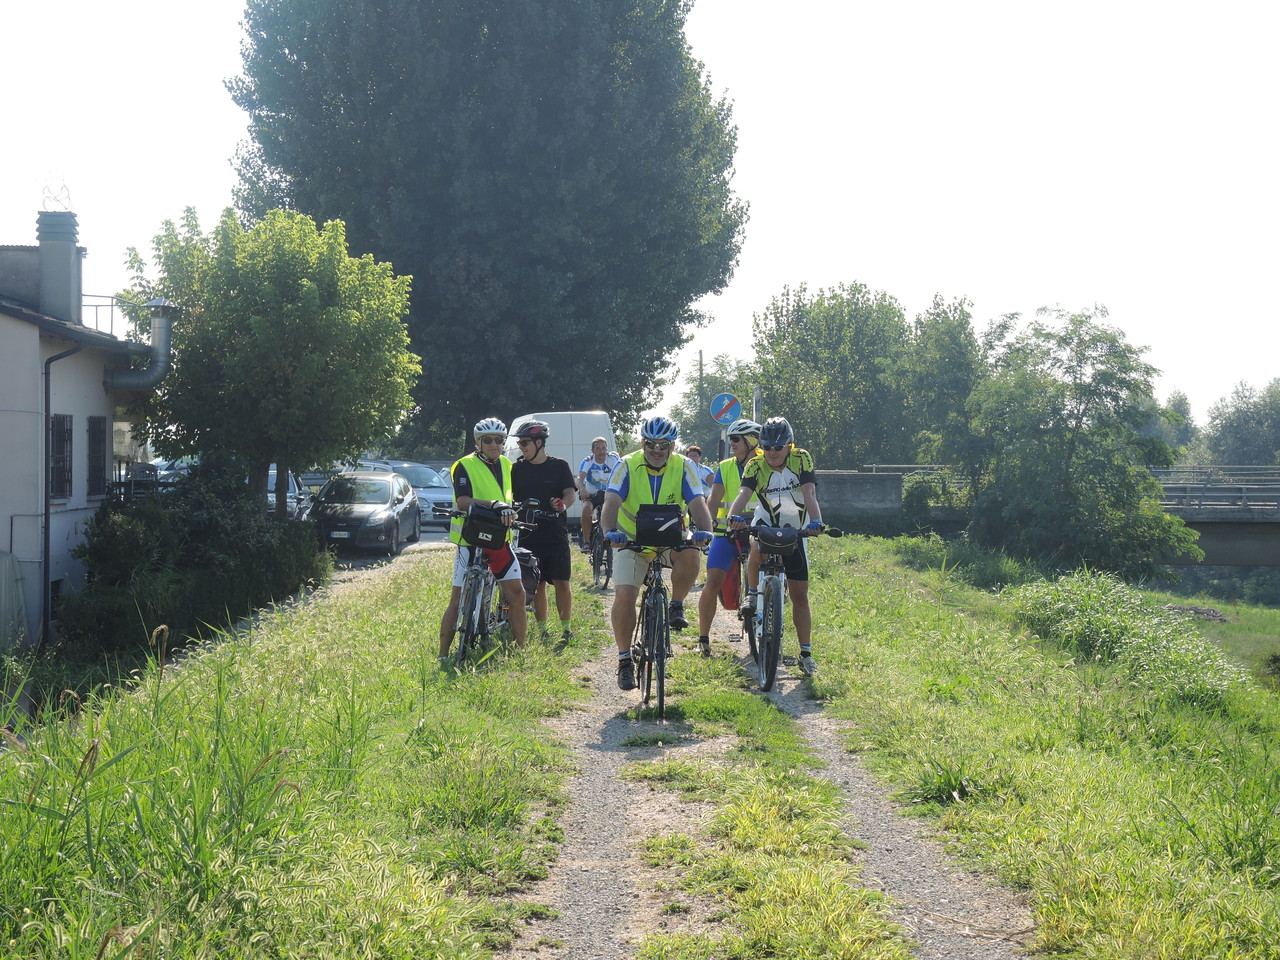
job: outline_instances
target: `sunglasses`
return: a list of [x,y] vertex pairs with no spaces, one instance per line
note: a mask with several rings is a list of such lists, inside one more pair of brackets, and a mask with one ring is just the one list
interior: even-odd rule
[[496,443],[501,444],[505,439],[501,436],[485,436],[480,438],[482,443]]
[[661,441],[645,440],[644,443],[645,448],[652,450],[660,450],[664,451],[670,449],[671,445],[670,441]]
[[519,439],[517,442],[518,446],[522,448],[535,442],[531,439],[526,438],[524,439]]
[[782,445],[763,445],[762,449],[769,452],[780,452],[786,450],[790,444],[784,444]]
[[728,440],[733,443],[743,442],[745,438],[743,435],[729,435]]

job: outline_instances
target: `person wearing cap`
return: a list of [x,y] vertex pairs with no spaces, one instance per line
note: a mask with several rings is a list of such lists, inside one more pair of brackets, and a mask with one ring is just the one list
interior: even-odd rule
[[736,540],[728,536],[728,506],[737,497],[746,463],[760,454],[759,445],[760,424],[743,417],[730,425],[727,432],[732,455],[718,464],[711,481],[708,507],[720,535],[713,541],[707,556],[707,576],[698,604],[699,649],[703,656],[711,656],[710,634],[723,584],[730,571],[737,568],[738,556],[742,548]]
[[[785,418],[775,417],[766,421],[760,432],[761,456],[751,458],[743,470],[741,486],[729,509],[731,527],[738,530],[748,524],[742,513],[754,493],[756,506],[751,522],[816,531],[824,527],[816,494],[816,477],[813,459],[809,452],[795,446],[793,429]],[[800,648],[799,666],[806,675],[814,676],[818,669],[811,650],[811,612],[808,595],[807,541],[801,539],[797,549],[787,556],[784,567],[787,580],[788,602]],[[753,541],[747,573],[752,590],[758,586],[760,559],[758,547]]]
[[[496,418],[484,418],[473,426],[474,451],[455,462],[450,471],[453,483],[455,511],[464,514],[473,502],[498,512],[507,527],[516,521],[516,512],[512,506],[511,463],[501,452],[507,435],[506,423]],[[486,559],[510,608],[510,625],[515,644],[525,643],[527,632],[526,601],[520,566],[510,545],[509,539],[498,549],[486,550]],[[457,546],[450,599],[441,618],[439,633],[439,654],[441,665],[445,666],[455,630],[463,580],[474,551],[482,548],[469,545],[462,538],[463,518],[457,515],[451,520],[450,538]]]
[[552,583],[563,640],[571,640],[572,592],[570,583],[571,559],[566,513],[576,497],[576,488],[570,465],[566,460],[546,454],[546,444],[550,434],[549,425],[539,420],[526,421],[515,433],[522,456],[512,466],[512,492],[517,503],[536,498],[544,510],[533,531],[520,537],[520,546],[528,549],[539,561],[539,580],[534,599],[535,619],[545,637],[548,614],[547,583]]
[[581,545],[583,552],[590,552],[595,500],[603,501],[604,493],[620,462],[617,452],[608,450],[608,441],[603,437],[595,437],[591,443],[591,453],[581,461],[577,479],[582,502]]
[[701,482],[704,496],[709,496],[714,470],[702,463],[703,451],[699,445],[691,445],[685,449],[685,457],[692,462],[695,474]]

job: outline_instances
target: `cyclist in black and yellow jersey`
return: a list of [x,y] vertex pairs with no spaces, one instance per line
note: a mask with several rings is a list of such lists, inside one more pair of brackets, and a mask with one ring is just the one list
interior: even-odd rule
[[[507,527],[515,522],[517,514],[512,505],[511,462],[501,452],[508,432],[505,423],[495,418],[485,418],[473,426],[475,450],[454,463],[451,469],[456,510],[464,513],[473,502],[496,510]],[[486,551],[490,569],[497,580],[510,609],[510,624],[513,638],[517,644],[524,644],[527,632],[526,602],[520,566],[508,541],[499,549]],[[450,538],[457,546],[450,599],[441,619],[439,634],[439,655],[442,662],[447,658],[456,623],[463,579],[472,551],[480,548],[467,545],[462,539],[463,517],[457,516],[451,520]]]
[[718,607],[719,596],[726,577],[730,570],[735,570],[741,548],[735,540],[728,537],[728,506],[734,501],[741,486],[742,475],[748,461],[759,455],[760,425],[754,421],[744,418],[734,422],[727,431],[732,456],[722,461],[715,470],[712,480],[708,507],[714,518],[717,531],[721,533],[712,543],[707,559],[707,576],[698,604],[699,646],[702,656],[710,656],[710,632]]
[[[699,481],[690,462],[672,450],[679,433],[677,423],[659,415],[646,420],[641,427],[642,448],[623,458],[608,486],[600,520],[610,544],[621,545],[635,538],[637,508],[647,504],[678,504],[687,508],[694,524],[693,543],[702,543],[711,540],[711,519]],[[619,655],[618,686],[624,690],[635,689],[635,675],[630,652],[637,616],[637,601],[651,557],[629,550],[620,550],[614,557],[615,592],[611,614],[611,623]],[[693,550],[670,550],[664,562],[672,568],[669,622],[672,629],[679,630],[688,626],[682,603],[696,581],[701,553]]]
[[[760,431],[761,456],[750,459],[743,472],[741,488],[729,508],[731,525],[740,528],[749,521],[741,514],[754,494],[757,501],[752,523],[820,530],[823,526],[816,494],[816,478],[812,456],[805,450],[795,447],[792,427],[784,417],[768,419]],[[818,672],[811,648],[811,612],[808,596],[807,542],[802,539],[797,549],[787,557],[785,566],[792,617],[800,647],[799,665],[804,673],[811,676]],[[753,589],[759,584],[760,555],[754,541],[748,561],[748,581]]]

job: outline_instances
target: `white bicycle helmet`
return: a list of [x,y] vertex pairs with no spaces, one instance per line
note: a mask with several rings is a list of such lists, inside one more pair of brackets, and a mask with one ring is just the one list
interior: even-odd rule
[[761,430],[761,426],[754,421],[746,418],[741,418],[732,423],[727,429],[727,435],[749,435],[759,437]]
[[647,420],[641,425],[640,432],[642,439],[660,441],[675,441],[679,435],[677,423],[663,416],[656,416]]
[[482,436],[495,435],[501,435],[505,437],[508,433],[506,423],[496,418],[486,418],[477,422],[473,428],[473,437],[478,438]]

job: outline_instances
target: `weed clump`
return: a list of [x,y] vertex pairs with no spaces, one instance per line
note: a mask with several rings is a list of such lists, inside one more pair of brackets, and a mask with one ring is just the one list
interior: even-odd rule
[[1188,617],[1164,609],[1112,574],[1081,569],[1060,579],[1021,586],[1005,592],[1019,620],[1038,636],[1055,642],[1082,659],[1114,665],[1123,670],[1131,683],[1168,702],[1212,708],[1222,707],[1232,692],[1248,683],[1248,673],[1196,630]]

